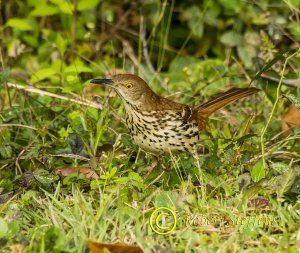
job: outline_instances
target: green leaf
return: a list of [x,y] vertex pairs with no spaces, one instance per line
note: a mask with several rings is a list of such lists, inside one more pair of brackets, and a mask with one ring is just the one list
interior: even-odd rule
[[[99,117],[99,111],[95,108],[87,108],[87,115],[96,121],[98,121]],[[103,121],[103,119],[100,120]],[[102,124],[101,125],[103,128]]]
[[65,52],[67,47],[67,43],[68,43],[66,39],[64,39],[59,33],[56,38],[56,44],[57,48],[61,55],[63,55]]
[[199,38],[201,38],[203,36],[204,26],[203,21],[199,20],[195,22],[189,22],[190,26],[191,29],[193,34]]
[[13,154],[13,150],[11,146],[9,145],[3,145],[0,149],[0,157],[5,159],[10,158],[11,158]]
[[252,60],[256,55],[256,50],[254,46],[248,45],[244,45],[242,46],[238,46],[237,51],[238,49],[238,54],[240,58],[243,62],[247,68],[251,68],[253,64],[252,65]]
[[299,111],[300,109],[300,102],[296,96],[292,94],[287,94],[289,95],[283,95],[286,97],[290,100],[290,102],[294,104]]
[[298,23],[294,21],[293,21],[289,23],[288,28],[288,29],[292,35],[297,39],[295,40],[300,40],[300,27],[299,23]]
[[117,167],[113,167],[110,171],[108,171],[104,174],[100,176],[100,178],[108,181],[112,179],[113,179],[113,178],[116,174],[117,170]]
[[265,178],[266,174],[266,173],[265,169],[263,165],[263,161],[261,160],[259,160],[254,166],[251,171],[251,177],[254,182],[257,182],[264,178]]
[[203,20],[203,15],[199,7],[194,5],[192,7],[187,9],[184,14],[188,20],[188,25],[191,30],[192,34],[197,37],[200,38],[203,36],[204,27]]
[[239,45],[241,42],[241,37],[242,39],[241,35],[233,31],[229,31],[225,33],[221,36],[220,41],[224,44],[231,47]]
[[51,16],[59,13],[60,11],[58,7],[51,5],[38,5],[34,10],[29,13],[30,16],[36,17]]
[[36,180],[43,184],[50,184],[60,179],[59,178],[59,177],[55,175],[51,174],[47,171],[43,169],[39,169],[35,171],[34,172],[34,176]]
[[181,71],[186,67],[195,63],[200,62],[196,57],[188,56],[183,57],[179,56],[176,56],[173,61],[170,63],[169,68],[169,72],[173,72],[170,74],[176,74],[176,72],[180,72]]
[[40,70],[35,73],[31,76],[30,82],[35,83],[42,80],[52,77],[53,75],[57,73],[57,71],[51,68],[47,68]]
[[132,171],[130,173],[129,171],[128,178],[130,179],[131,185],[133,185],[139,189],[139,190],[143,190],[144,188],[143,180],[141,176],[137,173]]
[[62,127],[58,132],[58,133],[60,137],[60,138],[64,139],[68,137],[70,133],[74,133],[73,132],[72,128],[68,127],[66,130],[65,127]]
[[29,31],[34,29],[32,27],[26,20],[22,19],[16,18],[12,18],[8,20],[6,24],[7,26],[18,29],[24,31]]
[[0,238],[6,237],[4,236],[7,234],[8,230],[8,226],[6,221],[2,218],[0,218]]
[[260,84],[268,99],[274,104],[275,101],[277,96],[277,85],[278,84],[269,82],[266,80],[261,80]]
[[[61,11],[62,12],[66,14],[71,15],[73,14],[74,7],[73,4],[72,4],[69,2],[64,2],[60,4],[59,7]],[[88,0],[87,2],[89,2]]]
[[300,195],[300,177],[298,176],[295,180],[290,190],[290,192],[292,192]]
[[239,12],[243,5],[243,1],[237,0],[219,0],[219,1],[223,6],[225,10],[234,10],[235,12]]
[[295,167],[287,170],[277,176],[268,177],[258,182],[258,185],[266,190],[270,193],[272,193],[276,192],[278,196],[281,196],[288,191],[293,185],[295,181],[300,175],[300,171],[299,167]]
[[90,1],[85,0],[81,0],[78,2],[77,9],[79,11],[83,11],[89,9],[95,8],[100,2],[102,0],[88,0]]
[[109,175],[111,179],[113,176],[115,176],[115,175],[117,171],[117,167],[114,167],[110,170]]
[[[200,233],[195,232],[192,228],[188,227],[186,227],[180,235],[182,240],[187,241],[193,245],[197,245],[198,242],[201,241],[201,237]],[[203,217],[198,214],[197,215],[202,218],[199,218],[199,223],[203,222],[204,223],[208,221],[208,220],[205,219],[203,215]],[[192,223],[193,222],[193,218],[191,216],[191,221],[188,221]],[[207,224],[199,224],[200,226],[204,225],[203,226]]]
[[38,193],[36,191],[28,190],[23,194],[21,196],[22,201],[26,204],[30,204],[30,201],[31,203],[33,199],[37,197]]
[[251,84],[254,80],[258,79],[261,75],[261,74],[265,72],[269,69],[276,63],[280,60],[286,59],[285,58],[284,54],[288,52],[287,50],[286,52],[277,54],[277,55],[264,66],[253,78],[250,83]]
[[282,174],[283,175],[278,176],[279,181],[277,185],[278,186],[277,191],[278,195],[281,196],[291,188],[295,180],[296,176],[295,170],[291,169]]
[[174,194],[170,192],[160,192],[155,198],[154,204],[156,208],[163,207],[169,208],[173,208],[174,207],[176,202],[176,198]]
[[48,252],[55,252],[53,253],[63,252],[65,249],[66,245],[66,237],[64,232],[62,228],[51,226],[46,232],[44,236],[45,246]]
[[92,72],[92,69],[88,67],[84,66],[73,65],[66,67],[66,68],[64,72],[64,74],[67,73],[75,73],[88,72]]
[[0,194],[9,192],[13,190],[13,184],[11,180],[7,179],[1,179],[0,182]]
[[272,169],[278,173],[279,174],[281,174],[289,170],[290,168],[290,166],[282,162],[277,162],[275,163],[274,163],[271,165]]
[[8,228],[9,236],[15,236],[16,234],[20,229],[19,221],[18,221],[14,220],[16,221],[12,221],[8,224]]
[[26,1],[29,6],[37,6],[42,5],[46,3],[46,0],[28,0]]
[[77,127],[81,127],[83,122],[85,121],[80,120],[82,119],[82,115],[80,111],[76,111],[74,110],[68,114],[68,117],[70,121],[71,125],[72,126]]

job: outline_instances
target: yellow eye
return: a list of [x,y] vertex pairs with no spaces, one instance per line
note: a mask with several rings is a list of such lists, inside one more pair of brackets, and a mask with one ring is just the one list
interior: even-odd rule
[[133,87],[134,86],[130,83],[127,83],[126,86],[127,89],[129,89]]

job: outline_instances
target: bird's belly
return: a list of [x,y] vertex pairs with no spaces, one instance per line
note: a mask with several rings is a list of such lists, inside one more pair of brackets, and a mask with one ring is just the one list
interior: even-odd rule
[[199,140],[198,130],[198,126],[196,122],[184,122],[181,120],[173,117],[169,120],[169,115],[166,115],[162,118],[156,119],[149,116],[142,115],[142,116],[134,114],[135,115],[127,115],[126,120],[126,124],[134,142],[142,149],[149,152],[157,154],[164,153],[176,152],[180,151],[187,152],[193,152],[194,149]]
[[182,135],[171,135],[171,140],[166,140],[164,136],[159,137],[155,137],[150,135],[145,138],[145,136],[141,134],[132,135],[134,142],[142,149],[149,152],[157,154],[162,153],[179,152],[177,151],[188,152],[193,152],[194,149],[199,139],[198,134],[196,132],[197,136],[189,137],[187,138]]

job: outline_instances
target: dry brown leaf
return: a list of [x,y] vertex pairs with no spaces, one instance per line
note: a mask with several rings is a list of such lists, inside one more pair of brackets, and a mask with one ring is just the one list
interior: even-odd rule
[[117,244],[103,243],[99,243],[94,241],[88,240],[87,243],[90,249],[91,253],[106,253],[108,249],[110,253],[143,253],[142,249],[140,247],[122,244],[116,243]]
[[64,176],[64,177],[69,175],[73,173],[80,173],[84,174],[86,178],[100,179],[99,178],[99,177],[95,171],[88,167],[68,167],[64,168],[56,169],[55,172],[56,175]]
[[297,126],[300,126],[300,112],[296,107],[295,105],[291,105],[282,120],[282,128],[283,134],[284,136],[288,136],[290,132],[290,129]]

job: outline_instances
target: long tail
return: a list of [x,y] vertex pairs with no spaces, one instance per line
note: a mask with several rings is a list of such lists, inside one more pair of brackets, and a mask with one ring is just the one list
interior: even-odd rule
[[252,87],[250,88],[233,88],[212,98],[212,99],[196,108],[197,112],[199,118],[206,119],[210,116],[209,115],[221,108],[237,100],[255,93],[261,90],[256,88]]

